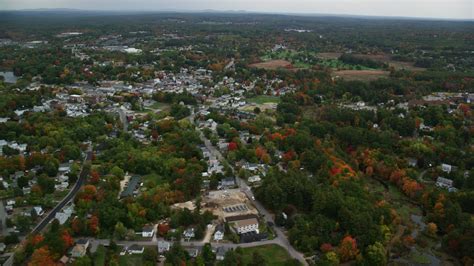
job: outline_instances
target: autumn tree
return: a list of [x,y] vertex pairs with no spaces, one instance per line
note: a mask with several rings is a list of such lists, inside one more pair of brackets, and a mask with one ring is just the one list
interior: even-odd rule
[[58,264],[53,260],[53,259],[47,246],[45,246],[35,250],[32,255],[30,262],[29,261],[28,266],[40,266],[49,265],[53,266]]
[[357,256],[359,252],[356,241],[352,236],[347,236],[342,239],[338,249],[339,256],[342,262],[345,262],[353,259]]

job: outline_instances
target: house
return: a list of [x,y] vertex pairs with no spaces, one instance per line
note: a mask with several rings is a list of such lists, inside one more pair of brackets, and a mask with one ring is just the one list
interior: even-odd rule
[[35,214],[37,216],[42,216],[44,213],[44,211],[41,206],[35,206],[35,208],[34,206],[32,210],[33,214]]
[[256,175],[249,177],[248,180],[249,183],[257,183],[261,181],[261,178],[257,175]]
[[85,239],[81,239],[79,240],[78,240],[72,250],[71,255],[74,258],[79,258],[85,256],[89,247],[90,243],[89,240]]
[[257,232],[258,234],[259,227],[259,223],[256,215],[252,214],[248,214],[250,215],[243,215],[228,217],[226,218],[226,222],[232,225],[232,227],[238,234],[242,234],[250,232]]
[[454,170],[452,165],[446,164],[442,163],[444,164],[441,164],[441,168],[443,172],[449,173],[453,170]]
[[128,251],[129,254],[143,254],[144,250],[144,246],[134,244],[130,246],[127,251]]
[[236,186],[235,179],[232,177],[227,177],[229,178],[225,178],[220,181],[219,182],[218,189],[223,189],[230,188]]
[[166,241],[158,241],[158,252],[161,253],[165,253],[169,251],[171,246],[170,242]]
[[226,249],[222,247],[218,247],[220,248],[217,248],[216,253],[216,260],[220,261],[224,260],[226,252]]
[[151,238],[153,237],[155,233],[155,229],[154,225],[145,225],[142,229],[142,237],[147,238]]
[[450,189],[453,185],[453,180],[441,177],[438,177],[436,182],[436,186],[442,188]]
[[184,238],[188,240],[195,237],[195,229],[193,228],[190,228],[186,229],[183,233]]
[[60,225],[63,225],[69,218],[71,214],[68,214],[64,212],[57,212],[55,215],[55,219],[57,219]]
[[66,174],[70,172],[71,164],[72,163],[63,163],[59,165],[58,172],[62,174]]
[[408,158],[407,161],[409,166],[412,167],[416,167],[418,163],[418,160],[415,158]]
[[219,241],[223,240],[224,236],[224,233],[225,229],[223,224],[220,224],[216,226],[216,228],[213,238],[214,236],[214,241]]
[[62,256],[60,260],[58,261],[64,265],[68,265],[67,264],[69,260],[69,257],[65,255],[63,256]]
[[199,252],[200,251],[196,248],[187,248],[185,249],[191,258],[196,258],[198,256]]

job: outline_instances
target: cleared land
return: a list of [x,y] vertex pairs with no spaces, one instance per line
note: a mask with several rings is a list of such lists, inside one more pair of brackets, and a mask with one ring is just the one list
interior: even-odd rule
[[[247,214],[258,214],[258,212],[249,201],[246,195],[238,189],[230,189],[228,190],[211,191],[207,196],[203,197],[202,205],[202,209],[211,211],[214,215],[218,216],[221,221],[226,217]],[[232,208],[237,206],[245,206],[245,208]],[[229,210],[230,207],[231,211],[224,211]]]
[[249,98],[246,100],[250,103],[260,104],[273,103],[278,103],[280,102],[280,98],[275,96],[262,95],[251,98]]
[[380,70],[342,70],[340,71],[334,71],[331,75],[335,78],[341,78],[347,80],[354,81],[352,80],[363,81],[369,81],[376,80],[380,78],[388,77],[389,76],[389,72],[388,71]]
[[334,59],[338,59],[342,54],[343,53],[330,52],[326,52],[328,53],[318,53],[317,57],[321,59],[328,60]]
[[363,58],[368,59],[375,61],[386,63],[390,66],[400,70],[400,69],[404,69],[412,71],[422,71],[426,70],[425,68],[415,67],[413,62],[407,62],[397,61],[393,60],[391,56],[386,54],[354,54],[355,57]]
[[293,68],[293,64],[292,66],[291,62],[284,60],[271,60],[264,62],[251,64],[250,67],[260,68],[267,69],[281,69],[279,68],[291,69]]
[[254,252],[257,252],[265,259],[266,265],[287,265],[285,262],[291,258],[286,250],[282,247],[278,245],[266,245],[257,247],[247,248],[243,248],[243,257],[244,265],[251,263]]

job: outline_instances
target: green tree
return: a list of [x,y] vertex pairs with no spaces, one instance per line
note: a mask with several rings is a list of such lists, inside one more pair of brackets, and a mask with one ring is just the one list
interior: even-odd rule
[[366,263],[366,265],[383,266],[387,264],[386,250],[385,249],[383,245],[379,242],[375,242],[374,244],[367,247],[365,259]]
[[206,266],[214,265],[215,259],[215,255],[213,251],[210,243],[206,243],[203,247],[202,252],[202,256],[204,260]]

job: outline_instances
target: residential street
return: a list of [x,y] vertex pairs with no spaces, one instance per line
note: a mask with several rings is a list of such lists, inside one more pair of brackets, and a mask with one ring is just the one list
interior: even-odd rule
[[[67,195],[48,213],[46,215],[32,230],[30,234],[34,234],[39,233],[55,218],[55,214],[59,211],[71,201],[79,191],[86,178],[88,174],[84,169],[84,166],[86,162],[91,160],[93,155],[91,146],[90,145],[83,162],[80,174],[78,179]],[[5,266],[9,266],[13,265],[13,260],[14,254],[13,252],[3,265]]]
[[[290,255],[305,265],[307,265],[304,255],[299,252],[291,246],[289,242],[287,237],[280,227],[274,226],[272,227],[276,234],[275,240],[252,243],[247,244],[253,244],[256,246],[268,244],[277,244],[287,249]],[[275,224],[272,214],[264,208],[262,204],[256,200],[250,187],[246,182],[236,175],[235,176],[237,185],[238,185],[242,192],[244,192],[259,212],[264,218],[267,223]],[[206,147],[212,154],[214,156],[222,162],[226,162],[225,157],[221,154],[219,150],[214,147],[211,143],[198,128],[200,135],[201,139],[204,143]],[[190,116],[190,120],[193,122],[194,118],[194,114]],[[233,166],[230,163],[229,165],[234,173],[235,173]],[[242,245],[247,245],[245,244],[239,244]]]

